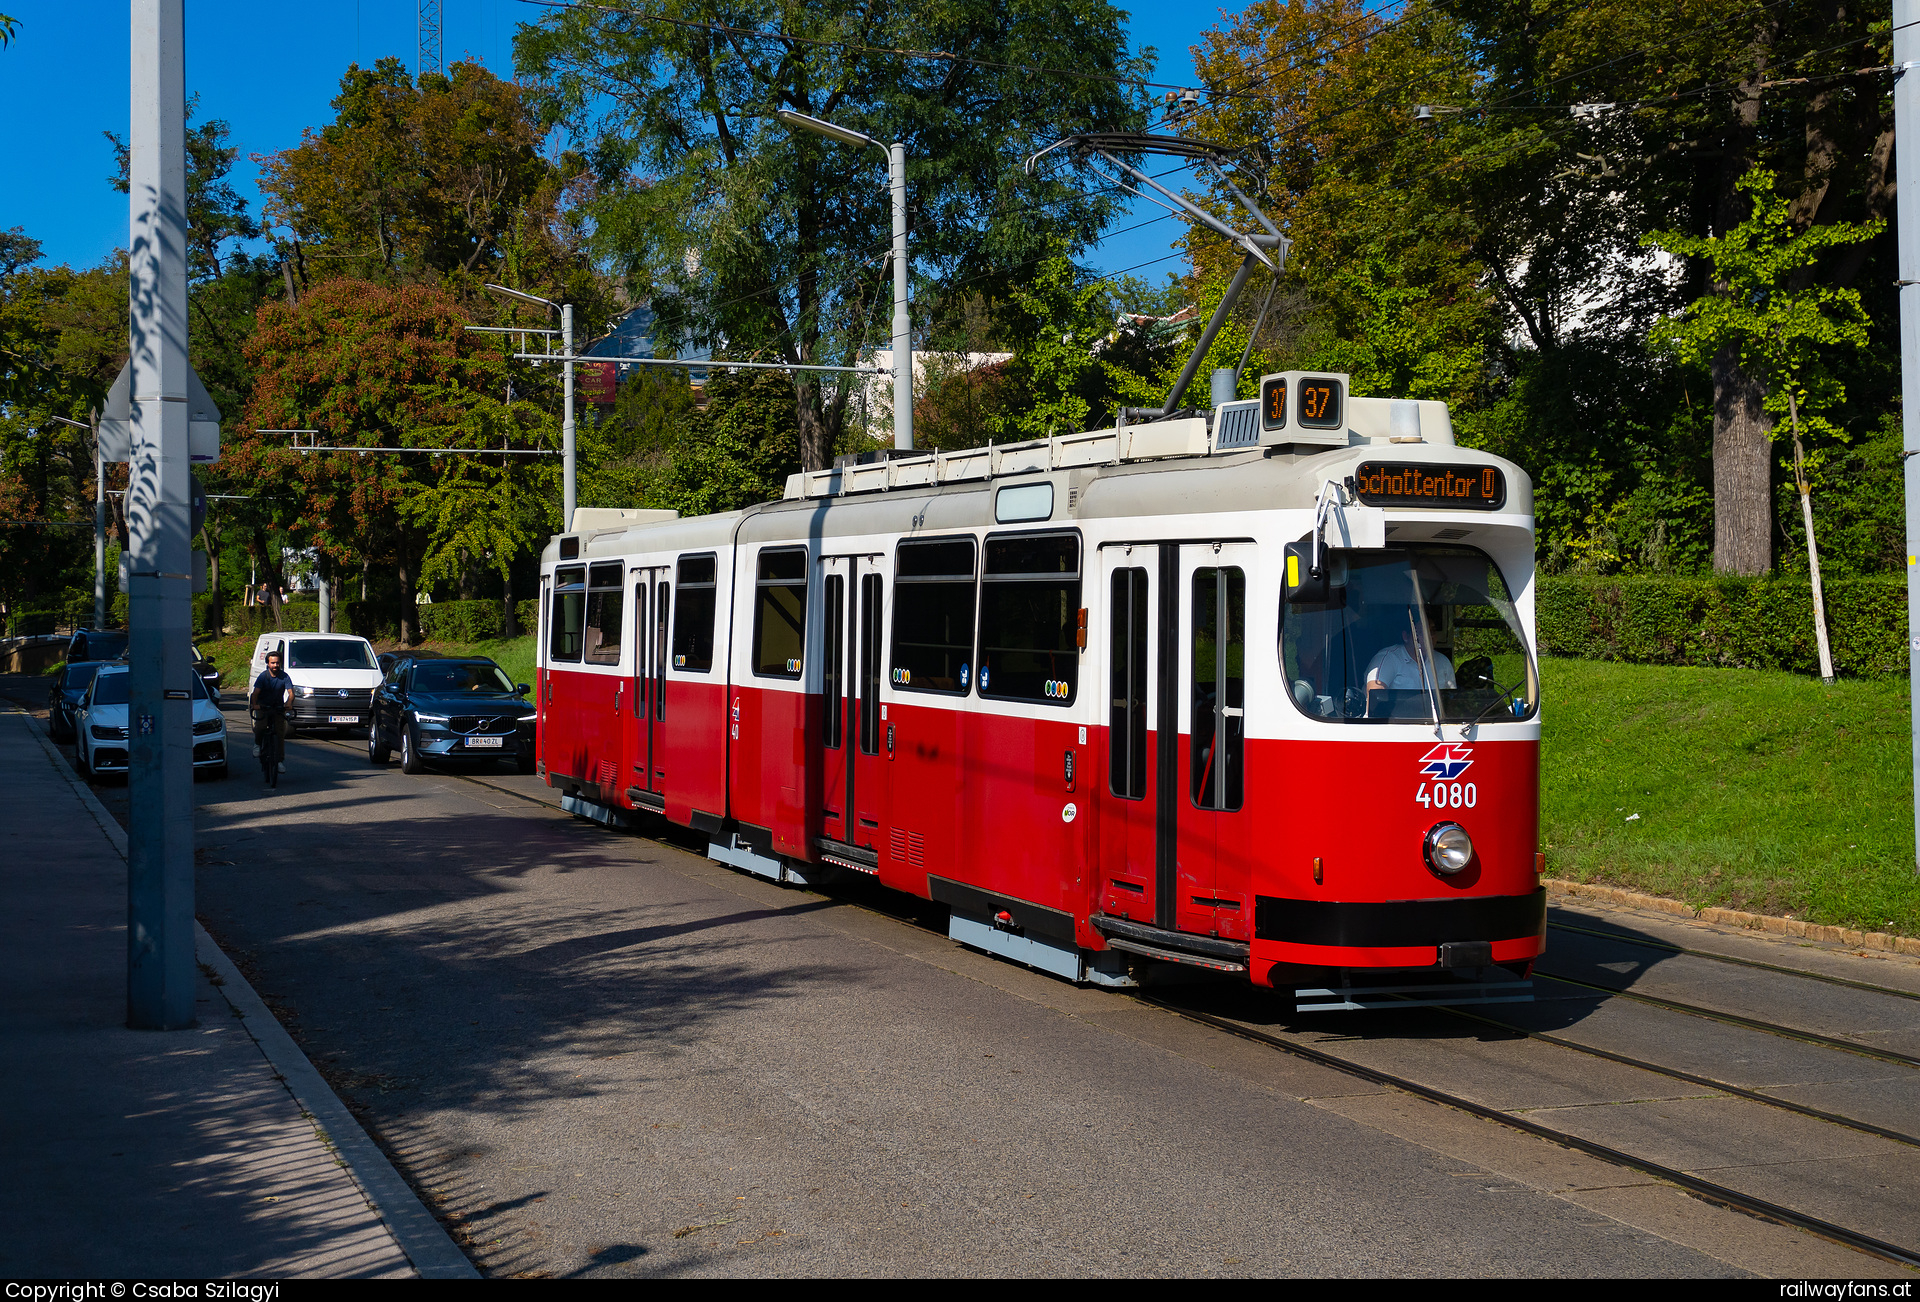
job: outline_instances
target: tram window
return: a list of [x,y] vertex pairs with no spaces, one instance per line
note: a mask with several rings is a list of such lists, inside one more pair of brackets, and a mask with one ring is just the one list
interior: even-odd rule
[[676,566],[679,587],[674,608],[672,653],[672,667],[678,670],[707,673],[712,668],[716,601],[716,557],[710,555],[682,557]]
[[1203,809],[1236,810],[1242,804],[1245,721],[1245,572],[1236,566],[1196,569],[1193,578],[1190,693],[1190,791],[1195,805]]
[[826,576],[823,586],[823,671],[822,694],[823,701],[822,742],[824,748],[838,750],[841,744],[844,715],[843,689],[844,663],[844,576],[834,574]]
[[1078,614],[1080,607],[1079,538],[1071,534],[992,536],[986,541],[980,606],[979,691],[984,697],[1059,705],[1069,705],[1075,700],[1079,667]]
[[622,588],[622,566],[618,564],[593,565],[590,570],[583,646],[585,663],[617,665],[621,660],[624,602]]
[[1145,568],[1126,568],[1113,573],[1110,612],[1111,625],[1109,678],[1112,695],[1109,725],[1109,762],[1110,788],[1117,797],[1143,799],[1146,792],[1148,657],[1148,582]]
[[808,556],[804,549],[763,549],[759,554],[757,563],[752,665],[755,675],[797,679],[801,676],[804,651]]
[[581,659],[582,632],[586,598],[586,570],[582,567],[569,567],[555,571],[549,623],[548,661],[577,662]]
[[892,684],[897,689],[963,695],[969,690],[975,607],[975,541],[970,538],[901,543],[897,549],[893,615]]
[[1281,603],[1280,661],[1294,706],[1309,717],[1340,723],[1434,723],[1437,696],[1439,723],[1494,722],[1532,717],[1538,702],[1537,672],[1504,576],[1485,553],[1469,547],[1418,544],[1377,552],[1333,552],[1327,603]]

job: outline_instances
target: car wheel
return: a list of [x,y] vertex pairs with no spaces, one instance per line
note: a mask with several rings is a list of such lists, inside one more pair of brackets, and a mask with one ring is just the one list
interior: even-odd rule
[[75,768],[77,773],[82,779],[91,781],[92,778],[84,745],[76,736],[75,747]]
[[401,765],[403,772],[411,775],[424,772],[424,767],[412,737],[412,728],[403,719],[400,738],[401,742]]
[[380,743],[378,726],[370,726],[368,730],[367,751],[369,763],[375,766],[383,766],[388,763],[390,756],[390,748]]

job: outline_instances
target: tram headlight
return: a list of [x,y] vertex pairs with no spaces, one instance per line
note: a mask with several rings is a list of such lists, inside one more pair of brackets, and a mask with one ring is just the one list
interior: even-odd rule
[[1426,835],[1423,848],[1426,859],[1431,869],[1442,876],[1450,876],[1466,868],[1473,858],[1473,846],[1468,833],[1458,823],[1444,822],[1435,825]]

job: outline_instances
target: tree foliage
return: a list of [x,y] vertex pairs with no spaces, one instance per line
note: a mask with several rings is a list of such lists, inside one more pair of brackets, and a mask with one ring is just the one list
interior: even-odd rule
[[304,132],[300,145],[262,158],[267,216],[295,242],[286,254],[303,284],[341,276],[393,286],[429,283],[471,300],[484,280],[503,276],[506,283],[581,304],[586,321],[605,316],[605,302],[577,247],[578,235],[563,211],[567,188],[578,170],[575,159],[551,161],[541,154],[543,133],[520,86],[498,79],[476,62],[455,62],[446,74],[425,73],[415,82],[398,59],[387,58],[370,68],[352,67],[343,75],[332,122]]
[[[829,365],[851,363],[862,347],[888,336],[890,220],[884,161],[877,153],[790,130],[772,117],[779,108],[824,118],[906,148],[913,221],[910,258],[919,284],[965,281],[998,295],[1061,239],[1076,248],[1095,235],[1114,204],[1069,165],[1028,177],[1019,164],[1027,154],[1071,131],[1132,126],[1141,119],[1141,96],[1125,79],[1143,75],[1144,63],[1128,55],[1122,13],[1102,0],[892,0],[862,6],[700,2],[609,13],[576,8],[551,15],[516,38],[516,61],[540,86],[542,104],[587,148],[599,186],[589,202],[596,246],[639,296],[648,294],[676,334],[727,343],[735,356]],[[845,426],[851,384],[796,372],[792,382],[805,465],[823,466]],[[948,52],[982,62],[901,55],[908,46]],[[1035,66],[1073,69],[1077,75],[1032,71]]]
[[[1711,551],[1722,568],[1746,571],[1767,565],[1769,477],[1780,473],[1763,414],[1784,401],[1730,349],[1683,357],[1646,343],[1655,322],[1719,291],[1706,246],[1748,221],[1751,203],[1736,182],[1758,164],[1773,170],[1779,220],[1792,232],[1875,229],[1891,201],[1890,81],[1853,70],[1888,62],[1886,4],[1727,7],[1698,0],[1424,0],[1374,13],[1355,0],[1260,0],[1205,37],[1195,59],[1209,96],[1185,129],[1236,149],[1232,176],[1282,222],[1295,242],[1280,300],[1256,346],[1265,366],[1349,369],[1357,391],[1446,398],[1462,438],[1518,459],[1534,473],[1543,550],[1550,562],[1605,569],[1691,565]],[[1891,241],[1817,238],[1779,292],[1874,283],[1861,299],[1872,347],[1831,363],[1846,394],[1831,417],[1839,428],[1872,429],[1891,388]],[[1239,254],[1204,231],[1190,237],[1196,299],[1213,297]],[[1673,232],[1679,263],[1642,245],[1651,232]],[[1257,292],[1237,314],[1250,325]],[[1203,194],[1225,215],[1226,193]],[[1889,275],[1864,278],[1876,259]]]
[[[341,278],[317,286],[297,303],[265,306],[246,352],[257,373],[246,429],[314,429],[321,445],[375,448],[553,447],[557,431],[550,409],[520,397],[531,389],[524,367],[509,361],[495,338],[465,331],[465,314],[449,294],[423,286],[393,288]],[[274,524],[340,562],[370,557],[396,566],[404,633],[414,642],[420,637],[412,601],[419,583],[454,575],[466,557],[504,573],[514,555],[558,526],[556,468],[551,458],[395,452],[297,454],[281,435],[245,434],[227,454],[231,472],[253,483],[255,495],[275,503]]]

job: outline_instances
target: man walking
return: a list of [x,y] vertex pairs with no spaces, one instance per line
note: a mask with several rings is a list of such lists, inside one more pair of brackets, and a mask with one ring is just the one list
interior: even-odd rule
[[269,789],[277,788],[279,772],[284,760],[284,742],[289,730],[287,713],[293,698],[293,685],[290,678],[283,673],[280,654],[276,651],[267,654],[265,668],[253,685],[249,699],[249,706],[254,718],[254,735],[265,787]]

